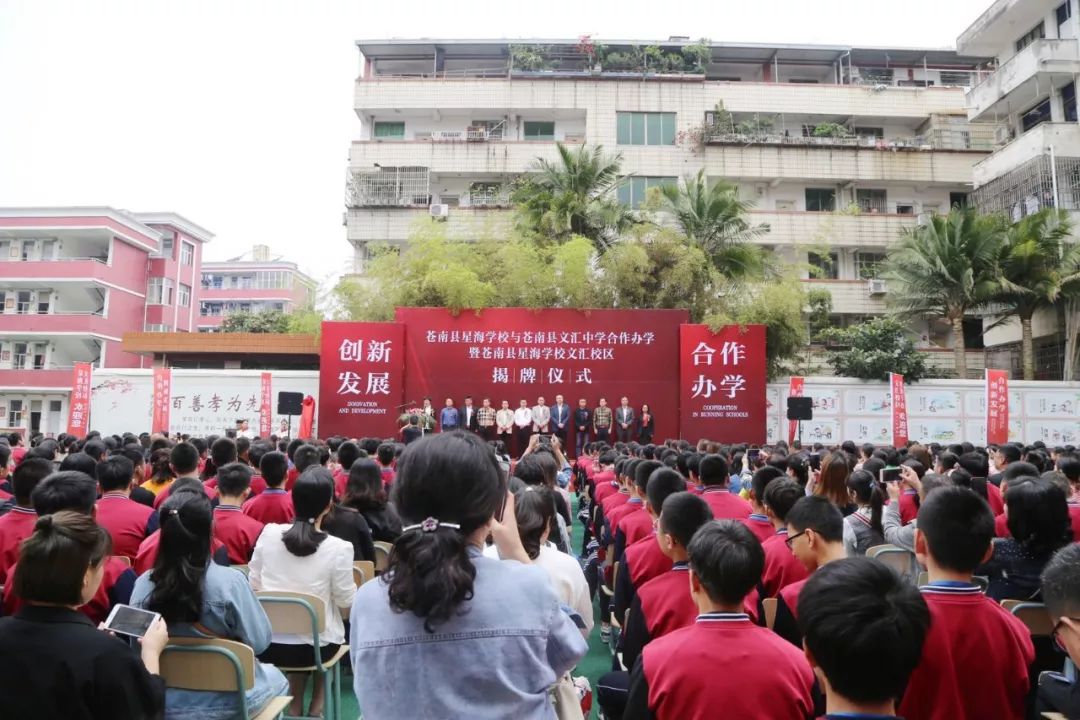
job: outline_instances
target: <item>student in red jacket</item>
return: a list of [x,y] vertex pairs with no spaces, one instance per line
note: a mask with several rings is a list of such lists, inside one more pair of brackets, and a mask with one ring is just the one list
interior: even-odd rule
[[767,539],[776,534],[776,529],[769,517],[764,503],[765,491],[771,481],[784,476],[784,472],[773,466],[766,466],[754,472],[750,482],[749,499],[752,511],[748,517],[742,521],[763,544]]
[[918,590],[883,563],[862,556],[837,560],[818,570],[809,578],[799,597],[798,615],[805,631],[803,643],[807,660],[814,669],[826,698],[826,720],[896,720],[896,699],[902,695],[911,673],[919,662],[930,623],[929,609]]
[[761,543],[765,557],[765,565],[760,581],[747,598],[747,611],[755,621],[763,617],[762,599],[777,597],[781,589],[790,584],[806,578],[808,573],[803,565],[795,558],[787,544],[788,534],[786,519],[788,513],[798,500],[806,496],[804,491],[796,481],[785,478],[769,481],[765,491],[765,506],[768,517],[776,530],[774,534]]
[[898,712],[910,720],[1023,720],[1029,683],[1028,669],[1035,657],[1030,633],[1024,624],[982,593],[981,588],[972,582],[973,570],[992,555],[993,516],[987,502],[965,487],[945,487],[931,492],[921,504],[915,538],[915,551],[919,563],[927,568],[930,583],[920,589],[931,611],[931,625],[918,667],[913,671]]
[[10,568],[17,561],[21,542],[33,533],[37,517],[31,499],[34,488],[52,472],[52,463],[42,458],[31,457],[24,460],[17,466],[12,476],[15,504],[9,512],[0,517],[0,585],[5,585]]
[[699,464],[699,474],[704,487],[702,496],[709,505],[716,519],[727,519],[746,520],[751,514],[752,510],[750,504],[737,495],[731,492],[729,487],[730,477],[727,463],[720,454],[709,454],[702,458]]
[[134,468],[132,462],[122,455],[113,455],[97,465],[97,478],[102,494],[97,503],[96,522],[107,530],[112,540],[112,554],[134,560],[143,540],[158,528],[158,513],[151,508],[131,500],[129,494],[133,484]]
[[227,548],[230,563],[238,565],[248,564],[259,536],[264,528],[263,523],[243,513],[242,504],[250,491],[251,468],[241,463],[232,463],[219,468],[217,475],[220,503],[214,511],[213,536],[222,542]]
[[344,497],[351,467],[356,460],[360,459],[362,455],[361,450],[358,444],[352,441],[346,441],[339,446],[337,452],[337,457],[340,467],[333,471],[335,487],[335,496],[339,501]]
[[803,653],[767,629],[753,624],[742,610],[746,594],[755,586],[763,570],[764,556],[760,543],[743,524],[729,519],[707,523],[695,534],[689,546],[689,588],[699,612],[695,623],[650,642],[633,668],[624,720],[660,719],[709,720],[720,717],[783,720],[809,718],[814,709],[811,693],[815,677]]
[[263,454],[260,460],[259,472],[266,484],[266,489],[255,497],[247,500],[243,505],[243,513],[264,524],[287,524],[292,522],[295,512],[290,493],[283,489],[288,468],[288,460],[284,453],[274,451]]
[[607,519],[614,547],[613,561],[619,559],[625,550],[627,543],[626,531],[631,526],[635,527],[635,538],[639,539],[642,534],[642,522],[646,531],[652,527],[652,522],[645,508],[647,482],[652,473],[663,468],[664,464],[654,460],[644,460],[635,465],[633,477],[629,478],[628,485],[630,496],[626,503],[614,509]]

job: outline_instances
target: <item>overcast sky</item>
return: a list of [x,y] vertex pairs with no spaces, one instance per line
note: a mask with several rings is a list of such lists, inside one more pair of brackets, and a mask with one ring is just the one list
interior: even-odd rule
[[355,39],[428,37],[467,38],[574,37],[590,32],[595,38],[664,39],[674,34],[737,42],[852,44],[872,46],[947,47],[990,4],[990,0],[775,0],[760,2],[677,0],[545,0],[539,3],[333,0],[0,0],[0,205],[106,205],[134,210],[172,210],[213,231],[217,237],[206,249],[207,259],[227,259],[263,242],[321,280],[351,268],[352,253],[341,224],[348,143],[359,129],[352,107],[352,84],[359,68]]

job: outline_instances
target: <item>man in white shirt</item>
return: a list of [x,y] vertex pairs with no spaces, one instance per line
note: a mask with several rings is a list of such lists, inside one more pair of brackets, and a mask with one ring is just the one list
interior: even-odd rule
[[539,434],[547,434],[550,430],[550,420],[551,416],[550,409],[545,403],[545,397],[538,397],[537,405],[532,408],[533,432]]
[[248,420],[245,419],[240,421],[240,425],[237,431],[237,437],[241,437],[251,439],[255,439],[255,433],[250,428]]
[[528,446],[533,421],[532,412],[528,406],[527,400],[521,399],[519,408],[514,413],[514,424],[516,427],[516,433],[517,447],[514,453],[516,456],[520,456]]

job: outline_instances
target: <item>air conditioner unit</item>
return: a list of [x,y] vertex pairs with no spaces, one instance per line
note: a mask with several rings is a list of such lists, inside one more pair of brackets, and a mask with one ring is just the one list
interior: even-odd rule
[[932,213],[928,212],[922,212],[917,215],[916,222],[916,226],[924,226],[929,225]]
[[872,296],[881,295],[885,294],[887,291],[887,285],[885,280],[877,278],[873,278],[868,280],[868,294]]
[[995,144],[1004,144],[1010,141],[1010,132],[1009,127],[1005,125],[1000,125],[995,130]]
[[448,218],[449,212],[449,205],[445,204],[431,204],[429,207],[429,213],[433,219],[444,221]]

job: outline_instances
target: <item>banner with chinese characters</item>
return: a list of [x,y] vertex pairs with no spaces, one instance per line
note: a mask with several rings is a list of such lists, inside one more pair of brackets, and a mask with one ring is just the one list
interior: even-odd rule
[[67,433],[79,438],[85,437],[89,429],[92,367],[90,363],[74,362],[72,389],[69,406],[69,416],[67,428]]
[[681,436],[691,441],[704,438],[721,442],[763,444],[766,440],[766,385],[767,381],[765,325],[727,326],[714,333],[706,325],[682,325],[680,329]]
[[260,378],[260,388],[259,435],[262,437],[268,437],[273,433],[272,376],[271,372],[262,372]]
[[397,323],[326,322],[322,323],[317,435],[328,438],[333,435],[391,437],[398,431],[397,419],[403,403],[405,348],[404,327]]
[[986,369],[985,374],[986,410],[986,443],[997,445],[1006,444],[1009,440],[1009,404],[1008,371],[1002,370]]
[[151,432],[155,433],[168,432],[169,426],[171,395],[171,372],[169,367],[155,367],[153,371],[153,390]]
[[[803,377],[799,376],[791,376],[789,384],[789,397],[802,397],[804,392],[805,382]],[[788,420],[788,441],[789,445],[795,442],[797,433],[799,422],[795,420]]]
[[889,380],[892,406],[891,425],[892,445],[897,448],[906,447],[909,435],[905,388],[903,375],[889,372]]
[[[505,399],[511,408],[518,408],[522,399],[532,408],[541,396],[550,407],[560,393],[572,409],[584,398],[589,409],[597,408],[601,397],[613,408],[626,396],[637,418],[646,403],[655,421],[655,442],[678,434],[678,361],[679,325],[689,319],[685,310],[542,309],[497,308],[453,314],[442,308],[397,308],[396,320],[405,325],[406,349],[405,399],[418,405],[429,395],[437,411],[449,397],[460,408],[465,395],[472,395],[478,406],[486,396],[497,409]],[[636,427],[630,425],[630,436],[636,438]]]

